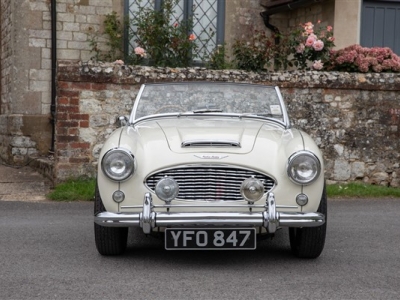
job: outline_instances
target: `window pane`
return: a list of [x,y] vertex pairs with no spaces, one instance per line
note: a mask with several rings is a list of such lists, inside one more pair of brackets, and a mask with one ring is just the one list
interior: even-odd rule
[[[134,20],[139,11],[143,9],[155,8],[155,0],[128,0],[128,12],[129,20]],[[130,40],[128,42],[128,50],[130,54],[137,45],[136,41],[138,37],[136,34],[137,30],[137,26],[135,26],[131,23],[130,22],[129,32],[129,36]]]
[[[224,12],[218,12],[218,0],[178,0],[174,8],[174,16],[171,25],[177,22],[181,22],[190,17],[193,9],[193,32],[197,37],[196,42],[198,46],[197,53],[193,53],[195,57],[195,62],[201,62],[206,55],[210,55],[216,47],[217,41],[217,29],[218,14],[222,15]],[[155,9],[161,4],[160,0],[126,0],[127,5],[126,12],[129,16],[129,20],[134,20],[140,9],[147,8]],[[136,34],[137,28],[130,23],[129,32],[130,39],[126,41],[128,45],[125,49],[131,53],[136,44],[135,40],[139,39]],[[189,5],[193,5],[193,7],[188,7]]]
[[201,58],[205,54],[209,55],[215,49],[216,45],[217,21],[218,14],[217,13],[217,0],[194,0],[194,5],[193,9],[194,11],[194,26],[193,30],[196,36],[198,37],[199,45],[198,53]]

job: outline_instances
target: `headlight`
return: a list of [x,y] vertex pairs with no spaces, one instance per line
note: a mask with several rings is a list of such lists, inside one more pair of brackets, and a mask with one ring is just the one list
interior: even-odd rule
[[287,170],[288,175],[293,182],[297,184],[306,185],[310,184],[315,181],[318,177],[321,171],[321,164],[317,156],[312,153],[308,151],[300,151],[295,153],[289,158]]
[[102,170],[106,176],[115,181],[122,181],[127,179],[134,174],[135,166],[135,161],[134,157],[131,152],[125,149],[121,148],[116,148],[108,151],[104,156],[101,163]]
[[264,194],[264,187],[263,182],[255,178],[249,178],[245,180],[244,181],[241,186],[241,194],[246,200],[250,202],[254,202],[260,200]]

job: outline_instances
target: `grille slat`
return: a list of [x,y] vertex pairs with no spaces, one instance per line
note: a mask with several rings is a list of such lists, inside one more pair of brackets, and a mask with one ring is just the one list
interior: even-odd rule
[[155,186],[159,180],[165,177],[172,177],[179,183],[179,192],[178,199],[186,200],[225,201],[231,200],[235,201],[244,199],[240,193],[241,184],[244,180],[253,176],[258,179],[263,181],[265,192],[267,192],[273,188],[275,184],[273,179],[261,173],[255,171],[223,166],[219,167],[215,166],[209,167],[200,166],[198,167],[180,167],[159,172],[148,177],[146,181],[147,186],[154,192]]

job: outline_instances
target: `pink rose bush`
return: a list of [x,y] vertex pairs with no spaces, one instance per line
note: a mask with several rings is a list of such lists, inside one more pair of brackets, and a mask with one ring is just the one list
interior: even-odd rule
[[194,60],[201,57],[202,53],[199,49],[199,45],[206,43],[201,37],[201,33],[192,33],[194,27],[193,24],[198,21],[195,13],[192,14],[193,18],[182,20],[176,16],[175,10],[176,0],[162,0],[162,10],[156,10],[150,6],[141,7],[138,12],[132,20],[132,25],[137,28],[133,34],[135,38],[134,41],[138,47],[133,51],[132,56],[139,61],[142,60],[152,65],[160,67],[187,67],[193,65]]
[[285,70],[289,68],[296,68],[302,70],[306,69],[323,70],[329,68],[329,52],[334,47],[333,26],[322,26],[319,20],[315,26],[311,21],[300,25],[298,28],[285,34],[275,32],[272,36],[267,36],[264,31],[262,32],[255,30],[251,36],[245,40],[238,40],[233,44],[234,66],[241,69],[256,71],[264,69]]
[[333,28],[330,26],[322,27],[319,20],[315,26],[311,21],[300,25],[300,29],[294,32],[290,35],[289,42],[292,46],[292,53],[294,56],[294,65],[299,69],[309,69],[320,70],[324,69],[326,65],[329,65],[329,55],[330,51],[334,46]]
[[379,47],[368,48],[357,45],[353,45],[336,51],[332,50],[330,56],[331,69],[340,71],[357,72],[364,72],[362,73],[371,72],[400,72],[400,57],[393,52],[390,48],[384,47],[383,48]]

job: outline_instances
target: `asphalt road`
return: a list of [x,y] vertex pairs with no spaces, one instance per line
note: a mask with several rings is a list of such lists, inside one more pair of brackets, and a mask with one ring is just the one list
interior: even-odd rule
[[286,229],[282,230],[274,239],[260,242],[256,251],[164,251],[162,241],[151,237],[138,237],[140,231],[130,231],[128,252],[122,257],[102,257],[96,251],[93,234],[92,203],[12,202],[0,202],[0,299],[301,299],[400,299],[400,199],[374,200],[329,200],[329,213],[327,241],[323,254],[317,260],[303,260],[294,258],[290,252]]

